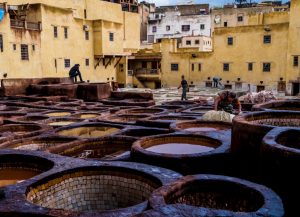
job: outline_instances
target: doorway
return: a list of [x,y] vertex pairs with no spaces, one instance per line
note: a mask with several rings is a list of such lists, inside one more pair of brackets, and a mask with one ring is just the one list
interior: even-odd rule
[[300,92],[300,83],[292,83],[292,94],[293,96],[297,96]]

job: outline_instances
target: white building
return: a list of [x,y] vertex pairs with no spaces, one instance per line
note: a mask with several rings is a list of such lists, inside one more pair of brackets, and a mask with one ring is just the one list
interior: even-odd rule
[[201,52],[211,52],[212,50],[212,39],[211,37],[203,36],[186,36],[181,39],[181,44],[180,42],[178,48],[194,48]]
[[148,36],[148,43],[152,43],[159,42],[160,39],[167,38],[181,38],[185,36],[199,35],[211,37],[211,17],[209,13],[209,4],[194,4],[192,5],[163,6],[156,8],[155,12],[150,13],[149,17],[147,34]]

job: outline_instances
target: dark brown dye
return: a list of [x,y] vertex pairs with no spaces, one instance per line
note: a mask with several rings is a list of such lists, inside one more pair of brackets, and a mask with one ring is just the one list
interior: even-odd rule
[[16,184],[21,182],[25,180],[35,176],[39,174],[40,172],[28,169],[16,168],[0,168],[0,187]]

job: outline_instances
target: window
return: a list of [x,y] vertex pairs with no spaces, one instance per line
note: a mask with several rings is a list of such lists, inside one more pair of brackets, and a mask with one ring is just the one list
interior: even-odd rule
[[168,24],[166,27],[166,31],[170,31],[170,26]]
[[200,62],[198,65],[198,70],[199,72],[202,71],[202,64]]
[[191,64],[191,70],[194,71],[195,71],[195,64]]
[[229,71],[230,67],[229,63],[224,63],[223,66],[223,71]]
[[228,25],[228,23],[226,22],[224,22],[224,27],[227,27]]
[[199,40],[195,40],[195,44],[198,45],[200,44],[200,41]]
[[264,44],[270,44],[271,42],[271,35],[265,35],[264,38]]
[[155,26],[152,27],[152,32],[157,32],[157,27]]
[[66,27],[64,27],[64,38],[67,39],[68,37],[68,28]]
[[3,52],[3,37],[1,33],[0,36],[0,52]]
[[84,9],[84,18],[87,19],[87,11],[88,10]]
[[142,64],[142,68],[146,69],[147,67],[147,62],[143,61]]
[[109,33],[109,39],[112,43],[114,40],[114,33]]
[[299,65],[299,56],[294,56],[293,59],[293,65],[294,67],[298,67]]
[[159,14],[155,14],[155,18],[158,19],[159,18]]
[[57,38],[58,36],[58,30],[57,26],[54,26],[53,28],[54,34],[54,38]]
[[200,24],[200,29],[203,30],[205,29],[205,24]]
[[270,72],[271,70],[271,63],[263,63],[263,72]]
[[17,48],[16,44],[13,44],[13,49],[15,52]]
[[253,63],[248,63],[248,71],[253,71]]
[[233,45],[233,37],[228,37],[227,40],[228,45]]
[[189,40],[187,40],[186,43],[186,45],[191,45],[191,41]]
[[89,31],[85,31],[85,40],[89,40]]
[[171,71],[178,71],[179,69],[179,65],[176,63],[171,63]]
[[64,59],[64,62],[65,68],[70,68],[71,62],[70,64],[70,59]]
[[190,31],[190,25],[182,25],[182,29],[181,27],[182,31]]
[[238,22],[243,22],[243,16],[238,16],[237,18]]
[[28,45],[22,44],[21,45],[21,60],[29,60]]
[[88,66],[90,65],[89,59],[85,59],[85,65]]
[[32,50],[35,51],[35,45],[33,43],[32,48]]

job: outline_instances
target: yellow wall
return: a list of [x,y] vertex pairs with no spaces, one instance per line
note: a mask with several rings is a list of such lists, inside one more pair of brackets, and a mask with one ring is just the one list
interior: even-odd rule
[[[80,69],[83,75],[84,80],[89,80],[92,82],[97,82],[116,81],[119,67],[114,65],[117,63],[119,56],[123,56],[121,63],[124,62],[124,80],[126,80],[127,68],[127,57],[131,52],[139,49],[140,37],[140,30],[139,26],[140,20],[139,14],[122,11],[121,5],[104,1],[94,0],[79,0],[73,1],[51,0],[5,0],[10,5],[17,5],[29,3],[36,4],[31,6],[27,17],[27,21],[36,22],[41,22],[42,27],[42,31],[30,31],[22,29],[17,30],[10,27],[10,22],[8,14],[0,24],[0,33],[4,38],[4,52],[0,54],[0,74],[8,73],[8,78],[54,77],[67,77],[70,68],[65,68],[64,63],[65,59],[71,59],[71,67],[78,62],[81,66]],[[20,61],[20,43],[31,45],[36,44],[34,53],[29,46],[29,61]],[[94,66],[98,63],[98,58],[105,58],[105,66],[111,58],[111,63],[104,67],[102,59],[96,70]],[[89,40],[85,39],[84,25],[88,26],[89,36]],[[58,27],[58,37],[54,38],[54,26]],[[109,39],[109,32],[114,33],[114,40],[112,43]],[[64,27],[68,28],[68,38],[64,38]],[[17,43],[17,51],[12,50],[12,43]],[[86,59],[89,59],[89,66],[85,66]],[[84,19],[84,10],[86,10],[87,19]]]

